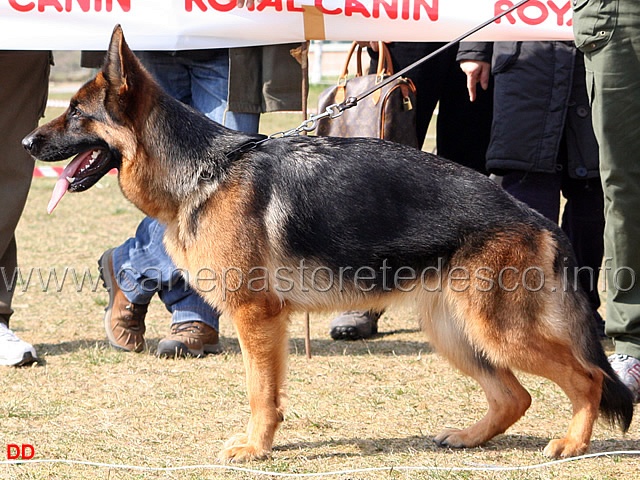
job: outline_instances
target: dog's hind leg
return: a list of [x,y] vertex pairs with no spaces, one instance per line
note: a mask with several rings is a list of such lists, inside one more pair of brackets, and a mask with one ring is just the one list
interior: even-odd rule
[[598,416],[604,377],[603,372],[598,368],[586,368],[577,359],[570,345],[557,343],[548,349],[545,355],[532,355],[521,368],[530,373],[545,377],[557,384],[564,391],[571,401],[573,414],[566,436],[562,438],[551,440],[544,450],[545,455],[554,458],[562,458],[584,454],[589,447],[593,426]]
[[246,432],[234,436],[228,440],[219,456],[222,461],[245,461],[264,458],[270,454],[276,430],[283,419],[284,405],[284,387],[286,376],[288,348],[288,311],[278,307],[261,304],[244,304],[230,312],[237,330],[246,372],[247,391],[250,404],[251,414]]
[[531,397],[510,370],[488,366],[484,368],[476,368],[469,365],[453,362],[458,368],[478,382],[484,391],[489,407],[484,417],[473,425],[464,429],[445,429],[433,439],[438,445],[456,448],[473,447],[484,444],[495,436],[504,432],[525,414],[531,403]]
[[470,427],[463,429],[445,429],[433,439],[438,445],[456,448],[473,447],[484,444],[495,436],[505,431],[523,415],[529,406],[531,401],[530,396],[510,371],[501,369],[493,371],[490,375],[472,375],[479,383],[483,389],[489,404],[489,409],[482,419]]
[[459,448],[479,446],[510,427],[524,414],[531,404],[531,398],[529,394],[519,382],[510,369],[494,365],[471,344],[468,337],[460,327],[460,323],[453,319],[449,311],[442,303],[433,307],[427,315],[431,319],[421,323],[436,350],[463,373],[475,379],[483,389],[489,405],[488,411],[482,419],[475,424],[465,429],[447,429],[438,434],[433,440],[439,445]]

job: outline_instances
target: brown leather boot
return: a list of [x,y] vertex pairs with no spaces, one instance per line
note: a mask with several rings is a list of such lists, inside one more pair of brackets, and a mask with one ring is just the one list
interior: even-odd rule
[[126,351],[141,352],[145,349],[144,333],[146,329],[144,321],[149,304],[135,304],[130,302],[119,287],[116,280],[113,267],[113,248],[103,253],[98,262],[101,277],[109,294],[109,305],[105,308],[104,321],[105,331],[110,344],[115,348]]
[[190,322],[176,323],[171,326],[170,335],[160,341],[158,345],[157,356],[170,358],[194,356],[195,357],[201,357],[207,354],[216,354],[221,352],[218,333],[215,329],[202,322],[196,321]]

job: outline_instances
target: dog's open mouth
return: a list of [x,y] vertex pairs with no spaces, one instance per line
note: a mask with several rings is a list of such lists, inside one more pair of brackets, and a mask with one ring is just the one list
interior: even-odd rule
[[111,155],[109,151],[101,147],[96,147],[79,154],[66,166],[60,175],[56,184],[47,208],[48,213],[51,213],[55,208],[67,191],[76,192],[80,192],[86,190],[92,186],[112,168],[117,167],[117,164]]

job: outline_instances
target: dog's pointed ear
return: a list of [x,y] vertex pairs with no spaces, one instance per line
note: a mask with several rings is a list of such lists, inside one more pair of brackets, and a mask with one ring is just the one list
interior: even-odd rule
[[131,87],[129,81],[132,73],[131,70],[136,68],[137,62],[135,56],[126,43],[122,29],[120,25],[116,25],[112,34],[111,39],[102,70],[104,76],[110,86],[111,92],[119,96],[123,95],[129,91]]

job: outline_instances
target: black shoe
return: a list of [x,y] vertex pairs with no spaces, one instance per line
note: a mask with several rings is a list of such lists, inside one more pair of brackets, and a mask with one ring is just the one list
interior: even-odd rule
[[332,320],[330,327],[330,335],[333,340],[350,340],[367,339],[378,333],[378,320],[383,312],[369,311],[347,311]]

